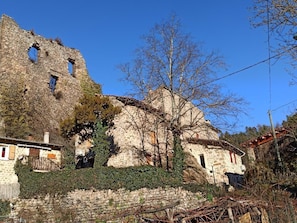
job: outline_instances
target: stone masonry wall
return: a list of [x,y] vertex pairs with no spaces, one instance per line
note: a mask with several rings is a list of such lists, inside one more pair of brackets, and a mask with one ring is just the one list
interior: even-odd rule
[[15,175],[14,167],[15,163],[14,160],[8,160],[6,161],[0,161],[0,174],[1,178],[0,185],[0,199],[9,199],[13,197],[18,197],[18,196],[20,192],[20,186],[18,182],[18,178],[16,174]]
[[[5,82],[6,86],[14,87],[16,81],[24,84],[24,97],[28,102],[35,121],[44,129],[39,131],[45,131],[59,128],[59,122],[70,114],[78,100],[82,94],[82,84],[93,83],[88,74],[84,59],[78,50],[71,48],[65,47],[59,39],[48,39],[38,35],[31,31],[22,30],[13,19],[5,15],[3,15],[0,21],[0,77],[1,83]],[[29,53],[32,48],[36,55],[36,61],[32,60]],[[54,90],[50,88],[50,81],[56,81]],[[68,69],[69,62],[72,66],[72,71]]]
[[233,162],[231,162],[229,150],[222,149],[219,147],[217,148],[208,146],[207,149],[204,145],[194,144],[189,143],[182,146],[197,159],[201,166],[201,162],[200,155],[204,155],[205,165],[205,171],[207,174],[207,179],[209,183],[224,183],[229,184],[228,178],[225,174],[226,172],[238,174],[244,174],[243,169],[242,158],[238,155],[233,153]]
[[[159,121],[157,116],[152,113],[147,112],[143,109],[133,106],[125,105],[114,98],[110,97],[111,100],[114,105],[121,107],[121,113],[116,116],[113,121],[114,125],[111,129],[110,127],[108,134],[112,135],[116,146],[120,148],[118,152],[109,158],[108,162],[108,166],[111,166],[119,168],[128,166],[153,165],[153,160],[160,156],[162,156],[163,166],[166,166],[166,154],[172,154],[172,146],[169,144],[166,145],[166,139],[169,143],[171,140],[171,136],[169,132],[167,137],[164,133],[168,133],[164,130],[167,127],[163,123]],[[150,155],[150,160],[145,157],[146,153]]]
[[13,202],[13,206],[10,218],[19,223],[19,221],[32,223],[37,222],[45,222],[49,223],[60,222],[104,222],[108,221],[117,222],[124,222],[121,220],[130,218],[137,213],[141,213],[141,210],[152,210],[174,204],[177,202],[181,202],[171,210],[193,209],[201,206],[201,205],[205,200],[201,193],[194,193],[183,190],[179,188],[170,188],[148,189],[144,188],[136,191],[127,191],[122,189],[117,191],[105,190],[106,191],[77,190],[64,197],[52,197],[48,196],[42,199],[41,198],[29,199],[18,199]]

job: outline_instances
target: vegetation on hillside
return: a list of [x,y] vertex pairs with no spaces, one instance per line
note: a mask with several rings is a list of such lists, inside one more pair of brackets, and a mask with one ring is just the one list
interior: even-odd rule
[[16,79],[18,80],[3,82],[0,88],[0,101],[1,99],[0,108],[0,117],[3,118],[4,132],[5,136],[15,138],[19,138],[23,139],[27,138],[30,133],[29,123],[30,121],[30,109],[25,99],[25,91],[26,87],[22,79]]
[[220,135],[220,139],[225,140],[240,148],[242,144],[250,140],[255,139],[258,137],[263,135],[271,131],[271,127],[266,125],[259,125],[256,127],[246,127],[244,132],[234,133],[230,133],[227,131],[223,133]]
[[[248,167],[245,173],[246,186],[250,188],[266,188],[267,186],[272,187],[277,186],[288,191],[292,191],[292,196],[296,196],[297,190],[297,142],[296,138],[297,130],[297,113],[287,116],[287,120],[283,121],[282,125],[277,127],[276,130],[279,128],[285,128],[287,135],[277,139],[278,146],[282,163],[280,167],[277,157],[277,152],[275,146],[274,141],[271,141],[262,145],[254,150],[256,157],[256,161],[254,164],[250,164],[246,154],[244,158],[245,165]],[[254,140],[261,136],[271,133],[271,128],[263,125],[256,127],[247,127],[245,132],[235,133],[237,134],[231,134],[227,132],[221,135],[221,138],[227,140],[232,143],[245,150],[242,146],[242,144],[250,140]]]

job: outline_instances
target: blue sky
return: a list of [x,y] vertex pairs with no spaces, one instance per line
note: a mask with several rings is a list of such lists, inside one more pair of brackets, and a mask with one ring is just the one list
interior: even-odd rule
[[[60,38],[65,46],[76,48],[80,51],[85,59],[89,73],[93,80],[102,85],[104,94],[125,95],[129,90],[127,86],[119,80],[124,76],[116,67],[121,64],[132,60],[134,49],[142,45],[140,36],[147,33],[153,26],[174,13],[180,18],[185,32],[190,33],[195,42],[202,42],[204,47],[208,51],[214,50],[223,55],[228,66],[228,70],[223,70],[216,74],[219,78],[268,58],[267,35],[265,28],[254,29],[248,20],[252,17],[252,12],[248,9],[253,5],[253,0],[230,0],[226,1],[218,0],[141,0],[52,0],[48,1],[32,0],[0,0],[0,15],[5,14],[11,17],[25,30],[32,30],[36,33],[47,38]],[[261,124],[269,125],[268,110],[273,110],[272,115],[274,124],[280,124],[290,114],[295,111],[296,103],[290,103],[297,99],[295,93],[297,86],[289,86],[291,77],[286,70],[288,66],[287,61],[271,61],[270,73],[268,63],[264,63],[218,81],[223,85],[225,90],[244,98],[249,104],[247,108],[248,116],[243,116],[234,131],[244,131],[246,126],[252,127]]]

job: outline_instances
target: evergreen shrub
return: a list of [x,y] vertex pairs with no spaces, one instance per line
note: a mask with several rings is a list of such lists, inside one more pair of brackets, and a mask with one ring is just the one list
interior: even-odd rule
[[69,192],[78,189],[108,190],[106,189],[117,190],[123,188],[131,191],[143,188],[148,188],[150,189],[169,186],[174,187],[178,187],[182,185],[178,179],[172,174],[163,169],[150,166],[133,167],[125,168],[100,167],[77,169],[65,169],[58,171],[43,173],[34,172],[30,166],[31,165],[24,165],[18,162],[15,167],[19,179],[21,192],[20,195],[21,198],[31,198],[37,196],[44,196],[48,194],[55,195],[53,194],[65,195]]

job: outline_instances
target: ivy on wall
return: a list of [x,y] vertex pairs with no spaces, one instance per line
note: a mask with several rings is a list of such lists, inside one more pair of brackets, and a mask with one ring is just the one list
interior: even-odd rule
[[30,131],[29,126],[29,118],[30,110],[26,100],[25,99],[25,88],[26,88],[24,83],[21,79],[17,79],[12,81],[2,82],[0,90],[0,115],[3,119],[5,136],[9,137],[25,139],[29,135]]
[[181,145],[181,141],[179,136],[177,135],[175,135],[174,138],[174,144],[173,151],[174,149],[173,160],[173,172],[177,180],[181,183],[183,182],[183,175],[184,165],[185,155],[183,149]]

